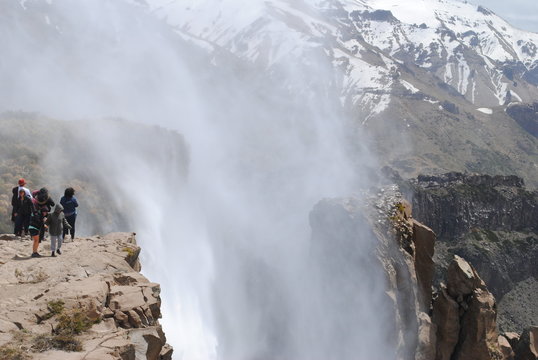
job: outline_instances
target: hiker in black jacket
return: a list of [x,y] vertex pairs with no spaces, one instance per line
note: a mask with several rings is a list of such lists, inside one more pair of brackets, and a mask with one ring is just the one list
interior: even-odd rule
[[[52,209],[55,205],[55,203],[50,197],[47,189],[44,187],[38,191],[34,192],[34,207],[42,213],[46,217],[50,213]],[[45,229],[46,228],[42,227],[39,234],[39,243],[43,240],[45,233]]]
[[29,232],[33,240],[32,257],[40,257],[42,256],[38,253],[38,249],[40,241],[40,235],[41,231],[45,231],[46,212],[42,211],[37,205],[37,201],[34,197],[33,201],[32,214],[30,219]]
[[19,189],[19,196],[16,201],[13,210],[15,218],[15,223],[14,234],[18,236],[22,236],[22,231],[24,230],[25,235],[28,235],[28,231],[33,205],[31,197],[27,195],[24,189]]
[[14,222],[16,221],[15,211],[15,207],[18,199],[20,190],[24,190],[26,194],[27,195],[31,197],[31,194],[28,188],[25,187],[26,183],[25,179],[23,178],[22,178],[18,180],[18,186],[15,186],[12,190],[12,197],[11,204],[13,208],[12,212],[11,221]]

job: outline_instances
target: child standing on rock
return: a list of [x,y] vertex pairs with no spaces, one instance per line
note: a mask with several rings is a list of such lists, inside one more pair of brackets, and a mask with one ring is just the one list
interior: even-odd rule
[[46,222],[45,222],[48,227],[49,232],[51,241],[51,256],[55,258],[55,252],[60,255],[61,253],[61,247],[63,238],[63,234],[64,228],[71,229],[71,225],[67,221],[65,216],[63,212],[64,208],[61,204],[56,204],[54,210],[47,218]]

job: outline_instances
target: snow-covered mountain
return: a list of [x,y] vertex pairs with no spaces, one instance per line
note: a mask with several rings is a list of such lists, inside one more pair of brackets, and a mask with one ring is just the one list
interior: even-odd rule
[[[367,130],[381,162],[392,166],[404,174],[413,176],[420,172],[438,172],[450,170],[519,174],[532,185],[538,177],[538,140],[528,128],[535,126],[525,119],[525,126],[507,115],[505,109],[515,103],[531,103],[538,99],[538,34],[517,29],[486,8],[457,0],[273,0],[244,2],[235,0],[124,0],[120,2],[102,1],[102,7],[86,5],[79,13],[67,0],[21,0],[0,4],[0,18],[5,28],[2,37],[20,28],[25,30],[23,41],[35,48],[40,41],[49,44],[56,41],[66,53],[76,52],[76,58],[65,60],[63,54],[50,63],[57,73],[70,70],[75,75],[86,51],[103,63],[108,62],[107,52],[101,52],[102,45],[92,39],[83,47],[78,36],[91,36],[79,28],[77,36],[71,35],[71,28],[75,27],[81,14],[97,21],[101,42],[107,42],[110,54],[119,55],[123,39],[128,37],[125,28],[136,26],[132,34],[145,36],[140,13],[155,22],[170,45],[175,41],[190,46],[190,51],[202,54],[218,70],[236,71],[241,81],[280,83],[293,94],[310,90],[293,88],[294,84],[308,84],[336,97],[357,126]],[[320,78],[309,81],[289,81],[292,76],[311,76],[320,62],[329,65],[320,70]],[[0,67],[6,67],[7,81],[15,82],[28,74],[9,73],[10,62],[0,58]],[[139,49],[123,57],[151,57],[150,52],[160,51],[156,45],[146,51]],[[111,27],[109,23],[118,7],[126,22]],[[119,57],[115,69],[102,81],[107,86],[108,76],[121,72],[123,58]],[[93,89],[99,88],[91,76],[85,76]],[[24,58],[19,62],[31,69],[31,59]],[[241,79],[245,71],[258,77]],[[155,76],[146,81],[158,83],[159,77]],[[46,53],[54,53],[48,45]],[[12,38],[7,37],[5,43],[9,44]]]
[[[538,71],[538,35],[516,29],[486,8],[455,0],[424,0],[410,1],[388,0],[341,0],[309,2],[293,0],[269,0],[260,5],[238,5],[237,1],[223,0],[215,7],[215,1],[194,1],[146,0],[145,4],[156,14],[173,26],[180,35],[198,43],[210,51],[225,50],[266,70],[291,58],[304,56],[313,49],[322,48],[333,63],[345,69],[344,87],[346,97],[363,110],[365,106],[370,110],[368,115],[382,112],[390,101],[390,92],[401,86],[414,93],[420,91],[428,92],[427,86],[416,80],[410,81],[398,75],[408,68],[418,67],[427,71],[429,78],[450,86],[478,108],[502,105],[511,101],[529,101],[537,97]],[[428,102],[437,99],[425,98]]]

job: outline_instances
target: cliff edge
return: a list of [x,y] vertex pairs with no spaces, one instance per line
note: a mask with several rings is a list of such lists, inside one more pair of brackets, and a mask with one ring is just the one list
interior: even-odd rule
[[[100,360],[171,359],[172,349],[168,344],[158,320],[161,316],[160,285],[151,282],[139,273],[140,265],[138,258],[140,251],[133,233],[112,233],[105,236],[98,236],[77,239],[62,246],[63,254],[52,257],[30,258],[31,243],[27,238],[19,239],[9,235],[0,235],[0,359]],[[48,242],[43,242],[40,247],[42,254],[50,255]]]

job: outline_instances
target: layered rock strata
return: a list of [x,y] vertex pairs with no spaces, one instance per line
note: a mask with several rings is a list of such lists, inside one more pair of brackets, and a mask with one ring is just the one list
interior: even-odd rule
[[[80,238],[62,245],[63,254],[52,257],[30,258],[31,242],[27,239],[11,239],[7,236],[0,243],[0,354],[22,359],[108,360],[119,359],[125,360],[146,359],[157,360],[171,359],[172,349],[166,343],[166,339],[158,320],[161,316],[160,285],[149,281],[140,273],[139,250],[133,233],[114,233],[101,237]],[[50,255],[47,244],[42,243],[40,253]]]

